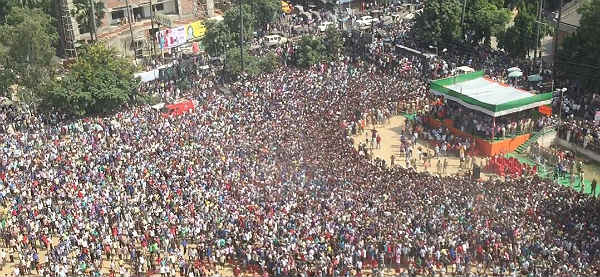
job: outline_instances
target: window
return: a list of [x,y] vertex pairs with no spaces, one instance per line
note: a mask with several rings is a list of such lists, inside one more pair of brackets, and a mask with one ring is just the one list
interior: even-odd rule
[[120,19],[124,17],[124,10],[120,9],[122,10],[113,10],[111,13],[112,20],[116,20]]
[[155,12],[156,11],[163,11],[164,9],[164,5],[165,4],[162,3],[154,5]]

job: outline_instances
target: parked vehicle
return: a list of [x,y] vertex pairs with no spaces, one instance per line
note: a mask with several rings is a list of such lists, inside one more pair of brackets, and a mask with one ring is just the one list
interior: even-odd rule
[[268,47],[276,46],[287,43],[288,39],[279,35],[266,35],[264,39],[264,45]]
[[326,22],[322,22],[318,27],[319,31],[322,32],[326,31],[329,26],[334,26],[332,22],[324,21]]

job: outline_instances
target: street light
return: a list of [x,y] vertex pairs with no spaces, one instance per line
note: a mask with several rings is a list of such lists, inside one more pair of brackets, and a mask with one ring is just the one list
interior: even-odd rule
[[[436,53],[436,55],[437,57],[439,53],[438,52],[438,47],[436,46],[429,45],[430,50],[431,49],[435,49]],[[442,53],[446,52],[447,50],[445,47],[442,51]]]
[[567,91],[567,88],[558,89],[559,92],[560,90],[560,98],[559,115],[559,126],[561,125],[562,121],[562,115],[563,97],[563,93]]

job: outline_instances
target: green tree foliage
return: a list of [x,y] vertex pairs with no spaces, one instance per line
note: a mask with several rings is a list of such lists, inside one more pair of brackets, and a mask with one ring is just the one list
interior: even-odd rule
[[91,1],[94,1],[96,29],[102,25],[102,20],[105,16],[104,7],[104,2],[95,0],[74,0],[73,3],[74,8],[71,11],[72,17],[73,15],[78,24],[80,33],[87,33],[91,32]]
[[266,26],[274,21],[281,10],[281,4],[280,0],[254,0],[252,3],[253,7],[252,8],[256,22],[256,29],[266,30]]
[[206,47],[206,51],[212,56],[219,56],[225,53],[230,46],[236,45],[235,38],[231,33],[227,25],[222,21],[210,20],[206,22],[206,31],[205,36],[203,39],[203,43]]
[[[239,43],[239,36],[241,28],[240,16],[240,6],[236,5],[230,9],[225,12],[223,21],[230,31],[230,32],[235,39],[236,43]],[[241,6],[244,30],[244,42],[248,41],[252,38],[256,21],[255,16],[252,14],[250,5],[244,4]]]
[[59,81],[54,83],[53,87],[47,92],[45,103],[51,107],[61,111],[79,115],[86,115],[110,112],[124,104],[136,100],[139,80],[133,76],[135,68],[127,59],[118,56],[116,51],[101,44],[94,44],[85,47],[67,74]]
[[36,99],[35,95],[44,89],[53,76],[54,71],[52,61],[56,51],[53,46],[58,38],[51,18],[40,9],[33,9],[14,7],[5,19],[6,24],[0,26],[0,63],[3,67],[0,71],[0,92],[7,92],[10,86],[17,85],[21,100],[31,103]]
[[278,57],[274,54],[273,53],[269,53],[259,59],[259,63],[260,71],[263,72],[270,73],[274,72],[276,68],[280,65],[280,58]]
[[461,37],[461,25],[462,3],[457,0],[429,0],[423,10],[416,18],[415,30],[418,39],[431,44],[438,43],[444,40],[454,40]]
[[321,38],[314,37],[310,36],[305,36],[300,40],[296,54],[296,64],[301,67],[308,67],[318,63],[322,61],[325,55],[326,48]]
[[538,34],[538,24],[536,20],[537,7],[534,3],[532,6],[530,2],[528,6],[525,2],[521,2],[518,9],[518,13],[514,20],[514,24],[505,31],[498,34],[499,47],[503,48],[513,57],[525,57],[529,51],[535,49],[540,43],[544,36],[550,33],[551,29],[549,24],[539,24],[539,37]]
[[537,28],[535,10],[533,15],[526,9],[521,9],[516,17],[515,16],[514,24],[510,27],[502,34],[498,36],[499,40],[499,46],[505,49],[512,57],[523,57],[527,54],[529,50],[534,49],[536,46]]
[[227,51],[226,55],[225,66],[225,71],[232,76],[239,76],[242,72],[242,56],[243,58],[243,71],[250,76],[255,76],[260,74],[261,70],[258,58],[249,54],[247,48],[243,48],[242,53],[240,53],[240,48],[232,48]]
[[581,7],[578,11],[581,15],[580,26],[576,33],[566,38],[560,46],[558,53],[557,68],[563,76],[573,80],[578,80],[586,88],[592,88],[597,89],[600,85],[600,0],[590,0]]
[[469,0],[467,2],[465,14],[464,16],[465,32],[469,34],[468,39],[469,42],[478,43],[483,42],[489,45],[491,41],[491,37],[503,32],[506,28],[506,24],[510,21],[511,15],[510,11],[504,7],[504,1],[484,0]]
[[344,44],[341,32],[336,28],[331,25],[326,29],[325,36],[324,41],[323,41],[327,51],[327,56],[329,60],[336,60],[339,56],[343,50]]
[[54,20],[57,15],[57,1],[51,0],[0,0],[0,24],[4,24],[6,18],[10,13],[11,9],[14,7],[32,9],[40,9]]

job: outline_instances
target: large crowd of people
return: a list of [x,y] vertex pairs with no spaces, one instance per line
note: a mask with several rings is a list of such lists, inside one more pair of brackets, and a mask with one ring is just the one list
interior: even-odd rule
[[372,109],[396,110],[399,102],[417,97],[424,91],[412,88],[425,85],[420,80],[395,72],[375,75],[371,67],[359,68],[351,79],[345,62],[304,70],[282,68],[276,72],[232,85],[238,96],[220,94],[216,89],[193,89],[191,97],[202,103],[194,112],[167,118],[149,107],[134,108],[106,118],[90,118],[61,125],[50,125],[30,119],[35,128],[1,135],[0,165],[3,211],[0,262],[13,268],[12,276],[31,274],[68,276],[109,273],[122,277],[156,273],[165,276],[206,276],[231,265],[235,275],[243,272],[266,276],[357,276],[390,267],[413,274],[429,274],[434,272],[524,273],[547,277],[562,274],[594,275],[599,270],[600,240],[599,201],[539,179],[476,182],[460,177],[438,177],[398,167],[390,168],[359,155],[346,131],[347,123],[360,121]]
[[[440,177],[397,166],[392,167],[355,149],[351,129],[402,111],[418,112],[432,101],[418,59],[391,56],[374,46],[372,64],[351,64],[349,59],[303,70],[284,66],[274,72],[232,83],[230,95],[217,90],[218,73],[187,72],[194,84],[181,90],[173,80],[156,80],[143,88],[164,98],[186,97],[199,103],[195,110],[178,116],[165,116],[149,106],[128,108],[111,116],[65,121],[58,117],[26,115],[11,129],[0,132],[0,265],[7,276],[185,276],[189,277],[249,274],[253,276],[349,276],[379,275],[385,269],[392,269],[402,276],[432,275],[599,276],[600,268],[600,200],[535,177],[480,181],[457,176]],[[13,110],[2,110],[0,117],[15,117]],[[443,135],[444,130],[430,131],[431,140]],[[383,66],[392,60],[397,66]]]

